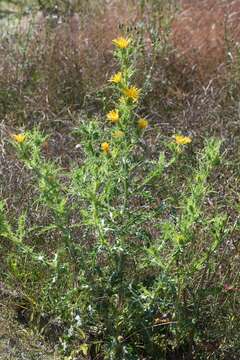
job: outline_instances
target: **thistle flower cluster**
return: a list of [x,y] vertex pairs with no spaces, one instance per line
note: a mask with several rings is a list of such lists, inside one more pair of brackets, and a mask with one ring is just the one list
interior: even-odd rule
[[[109,123],[115,127],[112,133],[112,139],[123,139],[125,135],[129,130],[128,126],[134,125],[134,116],[133,111],[138,104],[142,90],[135,85],[131,84],[130,79],[131,79],[132,71],[130,60],[131,51],[133,50],[132,39],[122,37],[118,37],[112,41],[115,46],[115,54],[120,64],[120,71],[117,72],[110,77],[109,81],[120,95],[116,106],[106,114],[106,118]],[[190,137],[177,134],[173,135],[175,147],[176,145],[180,151],[181,146],[190,144],[192,140]],[[135,123],[136,127],[141,133],[148,127],[149,123],[147,119],[139,117]],[[16,143],[21,147],[26,140],[26,134],[22,133],[17,134],[12,134],[11,136],[15,143]],[[104,154],[110,154],[110,142],[103,142],[101,145],[101,149]]]
[[[136,125],[136,127],[140,132],[147,128],[148,124],[148,120],[144,118],[139,118],[134,125],[134,116],[133,111],[139,102],[141,91],[138,87],[130,82],[131,74],[130,54],[131,48],[132,40],[124,37],[119,37],[112,41],[115,46],[115,54],[120,64],[120,71],[117,72],[110,77],[109,81],[120,96],[115,107],[106,114],[106,119],[111,125],[115,127],[112,133],[112,139],[124,139],[125,133],[129,131],[128,126]],[[110,154],[110,142],[102,142],[101,147],[104,154]]]
[[[131,84],[132,69],[130,59],[132,50],[134,49],[132,39],[120,37],[112,41],[115,46],[115,54],[120,64],[120,71],[117,72],[110,77],[109,81],[120,96],[115,108],[111,109],[106,115],[107,121],[115,128],[112,134],[112,139],[123,139],[126,132],[129,132],[129,126],[134,125],[134,115],[133,111],[138,104],[141,94],[141,90],[135,84]],[[174,145],[177,146],[178,151],[181,151],[180,147],[190,144],[193,140],[189,137],[178,134],[174,134],[173,139]],[[148,120],[144,118],[138,118],[135,123],[136,127],[141,134],[149,125]],[[110,154],[110,142],[105,142],[101,144],[101,148],[104,154]]]

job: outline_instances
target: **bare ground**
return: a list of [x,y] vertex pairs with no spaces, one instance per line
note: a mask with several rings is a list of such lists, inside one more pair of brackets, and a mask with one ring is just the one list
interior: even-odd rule
[[0,298],[0,360],[61,360],[48,345],[44,341],[41,337],[34,335],[31,330],[20,324],[15,318],[15,314],[13,310],[9,309],[9,305],[7,301]]

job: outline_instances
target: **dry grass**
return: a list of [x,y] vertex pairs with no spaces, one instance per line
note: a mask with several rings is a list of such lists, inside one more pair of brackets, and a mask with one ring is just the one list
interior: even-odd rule
[[218,75],[222,73],[228,59],[228,52],[231,51],[235,42],[239,41],[240,37],[239,14],[240,16],[240,5],[238,1],[226,1],[207,0],[203,1],[183,1],[182,3],[184,10],[177,15],[173,23],[173,41],[179,52],[178,56],[183,57],[189,64],[189,66],[196,67],[202,81]]
[[0,360],[21,360],[25,359],[42,360],[56,360],[60,359],[54,351],[46,343],[41,336],[33,335],[32,331],[28,329],[22,325],[17,321],[15,312],[9,294],[4,293],[1,282],[0,285]]
[[[112,54],[111,40],[121,33],[122,29],[134,29],[144,37],[145,48],[138,66],[138,74],[139,82],[144,76],[147,68],[153,66],[151,76],[152,90],[145,98],[145,105],[153,109],[155,113],[162,112],[162,108],[176,110],[193,90],[201,91],[201,85],[218,84],[227,74],[226,70],[229,63],[228,51],[234,56],[233,42],[239,38],[240,29],[237,21],[240,9],[238,1],[203,1],[197,2],[181,1],[182,10],[177,12],[165,6],[165,14],[160,5],[147,5],[142,9],[137,1],[115,1],[101,3],[94,12],[87,11],[54,20],[50,20],[38,12],[34,18],[24,17],[19,24],[18,35],[5,37],[0,46],[0,66],[1,70],[0,81],[0,112],[8,124],[16,125],[37,123],[48,114],[50,117],[63,112],[67,109],[73,111],[88,107],[93,111],[98,110],[99,92],[114,69]],[[162,46],[156,56],[153,45],[158,36]],[[93,94],[90,105],[88,101],[89,93]],[[170,27],[166,26],[166,17],[168,17]],[[169,29],[170,35],[165,35]]]

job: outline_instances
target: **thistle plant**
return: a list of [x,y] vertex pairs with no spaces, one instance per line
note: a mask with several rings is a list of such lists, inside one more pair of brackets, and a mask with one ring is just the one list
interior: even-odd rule
[[[112,95],[109,101],[109,110],[104,116],[82,121],[74,131],[81,145],[81,165],[74,164],[68,172],[64,171],[53,161],[45,160],[41,149],[47,138],[38,130],[12,136],[12,142],[25,167],[31,172],[37,195],[35,201],[39,209],[47,214],[43,224],[29,224],[28,219],[28,208],[15,225],[7,216],[6,205],[0,202],[0,236],[12,244],[8,259],[8,281],[20,287],[24,298],[31,301],[35,322],[42,323],[44,316],[60,320],[61,330],[59,336],[64,354],[70,359],[82,356],[94,358],[117,359],[166,358],[168,353],[196,346],[202,339],[198,329],[201,322],[200,303],[208,303],[208,296],[205,291],[218,267],[216,252],[229,234],[226,215],[221,213],[206,214],[205,203],[211,191],[210,180],[212,172],[221,160],[220,151],[221,141],[214,139],[206,140],[202,151],[193,152],[195,168],[190,167],[187,175],[179,171],[189,163],[188,149],[193,146],[194,139],[177,133],[169,139],[161,138],[161,150],[156,160],[149,156],[145,139],[151,129],[151,121],[139,114],[138,106],[142,93],[134,81],[135,70],[134,66],[135,48],[133,39],[120,37],[112,41],[115,47],[114,53],[118,66],[117,72],[108,80]],[[180,175],[182,180],[182,192],[175,187]]]

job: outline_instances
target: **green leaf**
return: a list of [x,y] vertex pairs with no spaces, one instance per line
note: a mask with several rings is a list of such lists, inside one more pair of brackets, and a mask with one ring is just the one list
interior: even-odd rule
[[85,343],[79,346],[81,347],[79,347],[80,351],[84,354],[82,355],[87,356],[89,347],[88,344]]

